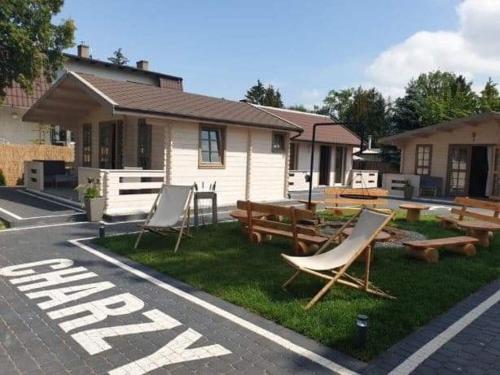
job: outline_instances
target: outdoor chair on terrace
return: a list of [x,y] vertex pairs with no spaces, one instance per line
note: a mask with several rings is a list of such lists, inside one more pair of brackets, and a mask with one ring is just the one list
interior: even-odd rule
[[[193,194],[193,186],[168,185],[164,184],[160,190],[155,200],[152,208],[148,215],[140,233],[136,241],[134,248],[136,249],[143,235],[146,230],[161,235],[165,235],[169,232],[174,232],[178,233],[178,237],[174,251],[177,252],[181,240],[185,233],[185,229],[187,226],[186,234],[189,234],[190,205]],[[181,225],[179,229],[174,227],[178,222],[181,218]]]
[[[376,295],[388,298],[395,298],[372,285],[369,281],[370,270],[371,244],[376,236],[392,218],[395,213],[385,214],[370,209],[364,208],[362,211],[345,223],[314,255],[302,257],[282,255],[286,262],[298,270],[282,287],[286,288],[303,272],[328,280],[327,284],[319,291],[305,307],[307,310],[311,307],[329,291],[337,282]],[[349,275],[347,271],[353,262],[364,252],[366,257],[364,280]],[[339,236],[357,217],[357,221],[350,235],[336,247],[331,248],[332,244]]]

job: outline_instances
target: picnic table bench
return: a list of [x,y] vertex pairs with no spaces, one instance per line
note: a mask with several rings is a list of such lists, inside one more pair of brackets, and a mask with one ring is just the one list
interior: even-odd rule
[[246,218],[241,218],[240,223],[246,227],[246,231],[251,241],[255,243],[259,244],[266,238],[272,238],[272,236],[277,236],[287,238],[293,240],[293,248],[295,253],[306,253],[311,245],[320,246],[329,239],[319,234],[319,229],[314,225],[303,225],[298,223],[302,221],[313,222],[316,220],[315,214],[308,210],[299,209],[293,206],[289,207],[276,205],[259,203],[248,201],[238,201],[237,206],[238,210],[246,211]]
[[[458,222],[462,221],[466,218],[484,222],[489,222],[495,224],[500,225],[500,202],[487,201],[465,197],[457,197],[455,200],[455,204],[460,205],[461,209],[455,208],[451,209],[450,215],[439,215],[437,218],[441,221],[441,225],[444,227],[456,226]],[[477,212],[477,209],[486,210],[489,214]],[[476,209],[476,211],[472,211],[469,209]]]
[[436,239],[408,241],[402,243],[406,246],[406,251],[407,255],[424,260],[430,263],[437,263],[439,260],[438,248],[444,248],[450,251],[467,256],[472,256],[476,254],[475,244],[479,242],[477,238],[466,236],[455,236],[457,237],[452,237]]

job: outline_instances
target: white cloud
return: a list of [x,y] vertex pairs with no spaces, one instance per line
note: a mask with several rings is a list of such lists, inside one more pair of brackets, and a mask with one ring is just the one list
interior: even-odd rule
[[302,103],[306,108],[310,109],[313,109],[314,105],[321,105],[323,100],[326,95],[325,93],[317,89],[305,89],[301,91],[299,97],[301,105]]
[[384,93],[393,97],[402,95],[408,81],[422,73],[437,69],[456,72],[464,75],[470,79],[480,76],[500,76],[500,44],[498,40],[500,33],[500,0],[466,0],[457,7],[457,12],[460,22],[459,31],[439,31],[435,32],[421,31],[416,33],[400,43],[380,53],[366,70],[369,83],[377,87]]

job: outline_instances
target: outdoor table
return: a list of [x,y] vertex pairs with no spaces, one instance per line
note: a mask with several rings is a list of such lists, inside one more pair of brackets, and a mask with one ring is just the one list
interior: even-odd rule
[[479,221],[457,221],[456,224],[457,226],[467,230],[468,234],[478,239],[480,246],[486,247],[490,247],[490,239],[489,232],[494,232],[500,230],[500,225],[492,223]]
[[[374,248],[375,242],[383,242],[387,241],[391,238],[391,234],[387,232],[382,230],[376,236],[370,245],[372,249],[371,254],[371,261],[373,261],[374,257]],[[348,236],[352,233],[353,227],[348,227],[350,228],[345,228],[342,232],[343,235],[347,237]],[[360,255],[356,260],[356,261],[363,262],[367,259],[366,258],[365,252],[364,252],[360,254]]]
[[198,200],[212,200],[212,224],[217,224],[218,219],[217,218],[217,196],[216,192],[212,191],[198,191],[194,193],[194,224],[195,228],[198,228],[199,222],[199,209]]
[[[237,209],[230,212],[230,216],[235,219],[240,220],[246,220],[248,216],[248,215],[247,211],[238,209]],[[251,214],[252,218],[262,218],[266,216],[266,214],[256,211],[251,211]]]
[[413,204],[409,203],[411,204],[400,204],[399,208],[407,210],[406,220],[409,222],[415,222],[420,220],[420,212],[423,210],[428,210],[429,206],[422,205],[418,204]]

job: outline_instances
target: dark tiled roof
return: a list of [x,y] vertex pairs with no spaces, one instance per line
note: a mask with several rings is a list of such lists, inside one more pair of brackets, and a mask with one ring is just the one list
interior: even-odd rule
[[463,126],[474,124],[481,124],[482,122],[494,120],[500,123],[500,112],[490,111],[479,114],[477,114],[467,117],[459,118],[428,126],[406,131],[395,135],[382,138],[378,140],[379,143],[384,144],[390,144],[397,143],[401,141],[404,141],[409,138],[423,136],[432,135],[434,132],[451,130]]
[[96,89],[116,103],[114,106],[116,111],[125,111],[163,115],[202,121],[208,121],[274,128],[284,130],[301,131],[301,128],[246,103],[184,92],[179,90],[160,88],[152,86],[130,82],[113,80],[88,74],[80,74],[71,73],[87,82]]
[[11,106],[27,108],[31,107],[32,104],[41,97],[50,86],[50,85],[44,78],[39,78],[33,85],[33,90],[31,94],[26,93],[20,86],[18,83],[14,82],[12,86],[6,89],[6,96],[3,105],[7,105]]
[[[312,141],[313,125],[316,123],[321,123],[332,122],[332,120],[327,116],[309,113],[263,106],[259,106],[257,107],[272,114],[284,120],[299,126],[305,130],[300,136],[294,139],[305,141]],[[317,127],[316,141],[321,142],[337,144],[358,145],[360,144],[360,139],[352,132],[340,124],[331,126]]]

